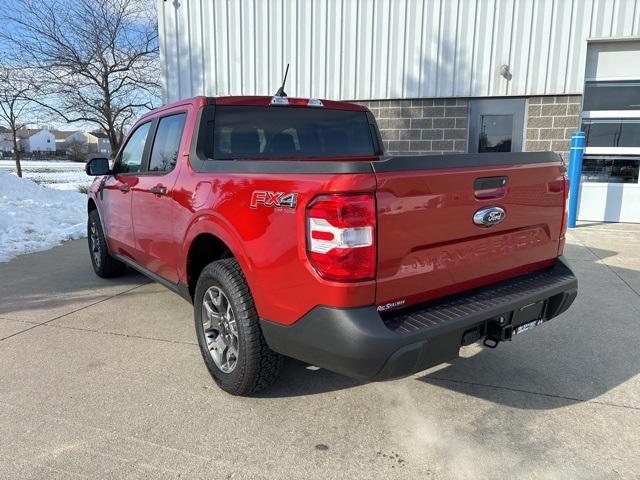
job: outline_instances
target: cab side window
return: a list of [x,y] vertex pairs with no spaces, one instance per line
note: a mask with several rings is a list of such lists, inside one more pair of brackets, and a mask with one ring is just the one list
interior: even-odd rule
[[149,165],[149,172],[170,172],[175,166],[177,161],[179,148],[186,117],[186,113],[181,113],[161,118],[159,121],[151,153]]
[[136,173],[141,171],[144,150],[148,134],[151,126],[151,122],[147,122],[139,126],[129,138],[124,148],[119,162],[117,168],[117,173]]

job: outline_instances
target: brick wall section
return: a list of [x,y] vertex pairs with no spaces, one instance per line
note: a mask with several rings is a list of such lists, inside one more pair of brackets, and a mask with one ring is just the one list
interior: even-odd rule
[[578,129],[581,104],[581,95],[559,96],[529,97],[527,104],[527,117],[525,137],[525,151],[547,151],[551,150],[561,154],[564,159],[568,160],[571,135]]
[[408,155],[436,154],[466,151],[468,114],[468,100],[463,98],[453,99],[382,100],[357,102],[369,108],[375,116],[378,124],[386,151],[391,154]]
[[[449,99],[380,100],[356,102],[369,108],[375,116],[379,126],[386,151],[392,154],[414,155],[465,152],[467,147],[469,101],[465,98]],[[527,103],[525,141],[524,151],[557,151],[567,160],[571,134],[578,129],[581,104],[581,95],[563,95],[557,96],[529,97]]]

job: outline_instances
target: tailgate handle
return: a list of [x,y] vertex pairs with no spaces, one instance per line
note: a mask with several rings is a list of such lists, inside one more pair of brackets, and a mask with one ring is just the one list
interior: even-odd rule
[[495,177],[482,177],[474,180],[474,194],[477,199],[492,199],[504,197],[507,190],[507,176],[497,176]]

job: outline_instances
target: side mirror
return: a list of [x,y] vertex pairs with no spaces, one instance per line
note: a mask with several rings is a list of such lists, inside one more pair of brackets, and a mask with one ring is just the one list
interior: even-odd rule
[[106,175],[110,173],[109,160],[106,158],[93,158],[86,163],[85,167],[85,171],[87,175],[92,176],[97,176]]

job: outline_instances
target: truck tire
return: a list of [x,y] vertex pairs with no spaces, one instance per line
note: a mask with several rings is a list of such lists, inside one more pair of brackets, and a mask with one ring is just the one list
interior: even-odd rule
[[124,274],[127,268],[125,264],[114,258],[109,253],[106,241],[97,210],[92,210],[89,214],[87,227],[88,243],[92,265],[95,272],[99,277],[106,278],[111,278],[120,276]]
[[231,257],[213,262],[206,266],[200,274],[195,291],[194,306],[195,327],[201,352],[206,365],[215,382],[224,390],[233,395],[250,395],[268,387],[275,381],[282,365],[282,356],[269,349],[261,330],[254,302],[244,276],[236,260]]

